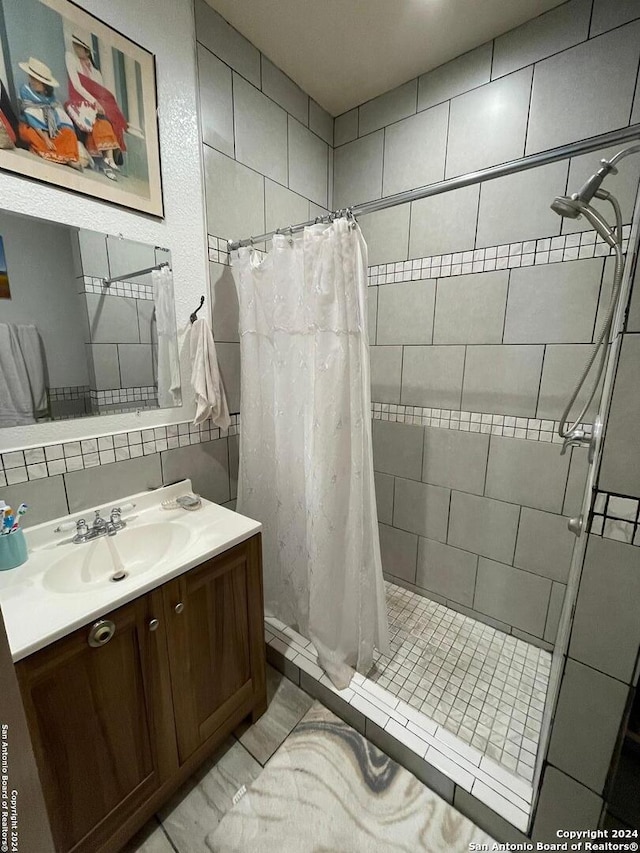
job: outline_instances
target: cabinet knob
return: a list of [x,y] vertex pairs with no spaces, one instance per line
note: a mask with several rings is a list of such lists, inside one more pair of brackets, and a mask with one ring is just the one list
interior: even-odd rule
[[159,625],[159,620],[156,618],[154,618],[149,621],[149,625],[148,626],[150,631],[155,631],[158,629]]
[[105,645],[113,636],[115,632],[115,624],[109,620],[99,620],[91,627],[88,638],[88,644],[92,647],[99,647]]
[[176,604],[174,609],[177,614],[181,614],[184,609],[184,602],[180,602]]

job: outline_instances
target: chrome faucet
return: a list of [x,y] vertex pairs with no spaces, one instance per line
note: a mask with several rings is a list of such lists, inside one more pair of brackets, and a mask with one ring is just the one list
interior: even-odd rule
[[581,429],[575,429],[570,432],[567,435],[564,439],[560,454],[564,455],[569,447],[576,446],[588,446],[591,442],[591,436]]
[[95,510],[95,517],[90,529],[84,519],[78,520],[76,524],[76,534],[73,538],[73,543],[78,544],[84,543],[105,535],[113,536],[127,525],[122,519],[121,515],[122,511],[120,507],[115,507],[111,510],[109,520],[102,518],[99,510]]

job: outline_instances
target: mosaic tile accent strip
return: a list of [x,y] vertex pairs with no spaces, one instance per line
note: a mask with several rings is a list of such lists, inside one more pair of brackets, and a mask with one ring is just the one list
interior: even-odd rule
[[80,292],[102,294],[132,298],[153,301],[153,287],[136,281],[128,282],[115,282],[108,286],[105,285],[103,279],[95,277],[85,276],[83,280],[84,286]]
[[48,389],[49,398],[51,402],[63,400],[79,400],[89,396],[90,390],[90,386],[66,386],[62,387],[52,387]]
[[[347,689],[337,690],[319,665],[314,644],[270,615],[265,618],[265,636],[269,647],[353,707],[418,756],[523,831],[527,830],[533,794],[532,781],[550,668],[551,654],[391,583],[386,583],[392,642],[392,657],[383,659],[380,655],[368,678],[356,673]],[[434,700],[428,698],[433,689]]]
[[[375,285],[453,276],[466,274],[608,256],[613,251],[601,238],[597,238],[595,232],[589,231],[565,235],[446,254],[371,266],[368,271],[368,285]],[[623,251],[626,252],[632,225],[624,225],[623,230]]]
[[229,260],[230,256],[227,239],[208,234],[208,253],[209,261],[225,265],[229,265]]
[[[382,420],[488,434],[561,444],[563,440],[558,435],[559,421],[495,414],[399,405],[374,402],[372,406],[372,419]],[[588,434],[592,433],[592,424],[584,423],[578,426]]]
[[138,387],[100,391],[91,390],[90,395],[91,403],[99,407],[123,402],[144,401],[148,401],[157,402],[157,388],[154,386],[142,386]]
[[599,491],[596,495],[592,512],[590,528],[590,533],[609,539],[640,547],[640,498]]
[[[368,285],[376,285],[445,277],[498,270],[609,256],[613,250],[593,230],[564,235],[474,249],[442,255],[431,256],[370,266],[368,270]],[[230,263],[228,240],[208,234],[209,260],[226,265]],[[623,225],[623,252],[627,251],[631,225]]]
[[240,414],[233,414],[228,432],[212,426],[210,421],[198,425],[188,422],[140,430],[107,434],[94,438],[40,446],[33,448],[2,453],[0,459],[0,487],[126,460],[188,445],[206,442],[238,434],[240,430]]

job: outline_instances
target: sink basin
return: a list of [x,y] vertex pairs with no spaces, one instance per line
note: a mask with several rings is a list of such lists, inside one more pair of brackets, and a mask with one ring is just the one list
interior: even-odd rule
[[188,528],[177,522],[143,524],[136,527],[127,527],[112,537],[104,536],[91,542],[72,546],[71,550],[45,571],[42,580],[44,586],[52,592],[60,593],[83,594],[110,584],[126,584],[128,578],[137,577],[148,572],[167,560],[174,557],[187,546],[193,535]]

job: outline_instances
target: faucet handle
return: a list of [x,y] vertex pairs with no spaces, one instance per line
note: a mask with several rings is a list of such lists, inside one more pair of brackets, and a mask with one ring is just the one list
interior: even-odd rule
[[86,536],[88,533],[88,526],[85,519],[83,518],[76,521],[76,534],[79,536]]
[[111,509],[110,515],[110,519],[111,523],[116,524],[121,522],[122,511],[120,507],[115,507]]

